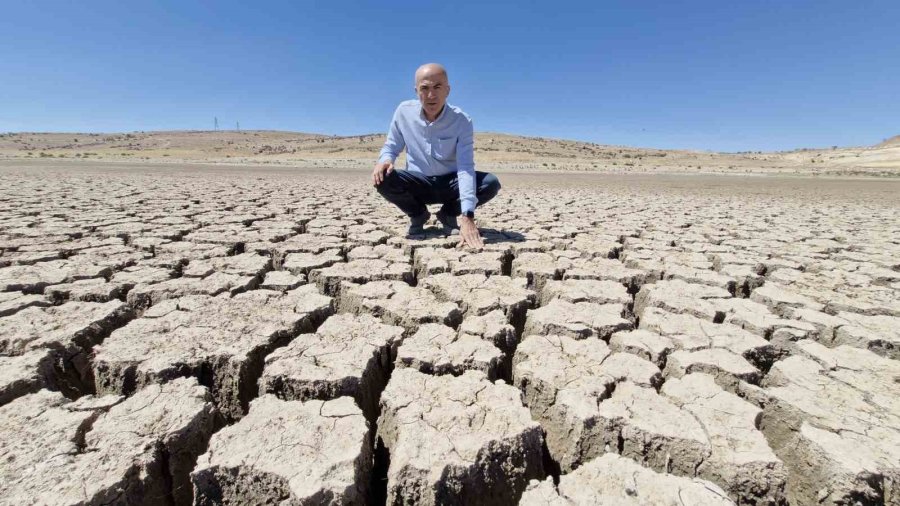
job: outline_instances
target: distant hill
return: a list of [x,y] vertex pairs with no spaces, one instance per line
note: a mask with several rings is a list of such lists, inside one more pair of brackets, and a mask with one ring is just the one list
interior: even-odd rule
[[[476,166],[486,170],[576,171],[642,173],[728,173],[732,174],[769,173],[808,175],[857,175],[900,176],[900,135],[871,148],[806,149],[775,153],[757,152],[725,153],[685,150],[668,150],[610,145],[587,142],[486,132],[477,132],[475,143]],[[277,131],[148,131],[125,133],[16,133],[0,134],[0,159],[67,159],[97,161],[151,161],[155,162],[272,165],[295,167],[342,167],[368,169],[372,167],[384,140],[384,133],[343,136]],[[403,167],[402,155],[397,164]]]
[[887,139],[880,143],[875,146],[873,146],[877,148],[888,147],[900,146],[900,134]]

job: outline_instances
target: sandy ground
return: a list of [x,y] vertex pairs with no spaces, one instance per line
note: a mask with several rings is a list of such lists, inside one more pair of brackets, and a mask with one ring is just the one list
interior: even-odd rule
[[405,217],[377,196],[366,168],[295,167],[284,165],[45,159],[0,160],[0,503],[104,504],[108,503],[587,504],[897,504],[900,454],[900,242],[897,234],[900,180],[827,177],[609,174],[592,172],[526,172],[522,168],[500,167],[501,193],[477,212],[486,247],[463,251],[432,221],[424,236],[405,237]]
[[[634,174],[686,173],[701,174],[754,174],[900,177],[900,140],[893,138],[872,147],[839,147],[768,153],[764,152],[723,153],[683,150],[667,150],[607,145],[575,141],[478,132],[475,141],[475,161],[482,170],[592,172]],[[269,131],[167,132],[163,131],[104,134],[55,133],[18,133],[0,134],[0,159],[87,159],[95,162],[126,161],[169,163],[199,163],[269,165],[315,168],[370,168],[384,141],[384,133],[344,137],[302,133]],[[398,166],[404,164],[402,154]]]

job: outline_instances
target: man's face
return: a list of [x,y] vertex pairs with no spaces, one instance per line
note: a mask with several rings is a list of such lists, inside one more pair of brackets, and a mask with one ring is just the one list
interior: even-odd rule
[[450,87],[446,75],[441,72],[427,72],[422,75],[417,77],[416,88],[416,92],[428,119],[435,119],[438,114],[444,106],[450,91]]

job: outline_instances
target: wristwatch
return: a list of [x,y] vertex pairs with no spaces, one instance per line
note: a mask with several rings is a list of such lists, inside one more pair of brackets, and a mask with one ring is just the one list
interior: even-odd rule
[[469,211],[464,213],[463,214],[463,215],[471,219],[474,219],[475,215],[474,211]]

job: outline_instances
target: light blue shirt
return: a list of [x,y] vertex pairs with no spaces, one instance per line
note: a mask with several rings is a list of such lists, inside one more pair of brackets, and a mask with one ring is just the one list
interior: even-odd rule
[[427,176],[434,176],[457,173],[460,200],[462,213],[474,211],[477,203],[475,187],[474,140],[472,119],[458,107],[447,104],[434,122],[427,122],[419,100],[409,100],[401,103],[397,108],[392,119],[387,137],[379,156],[379,162],[394,161],[405,147],[407,151],[407,170],[419,172]]

